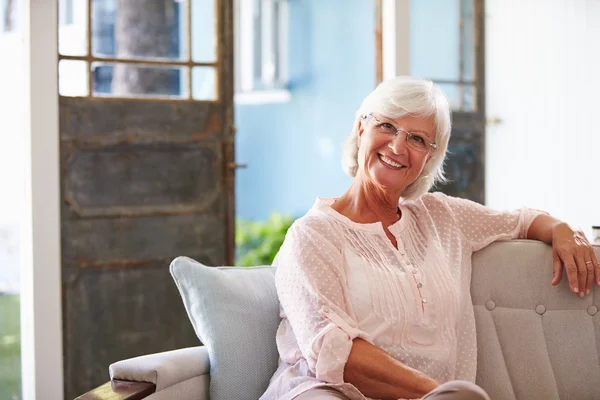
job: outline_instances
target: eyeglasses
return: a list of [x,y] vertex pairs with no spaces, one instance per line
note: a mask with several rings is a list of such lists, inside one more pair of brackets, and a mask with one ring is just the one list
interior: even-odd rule
[[365,114],[362,119],[371,119],[375,130],[380,133],[391,137],[399,135],[403,131],[406,135],[406,142],[409,147],[420,152],[433,152],[437,148],[437,144],[431,141],[422,135],[415,133],[411,133],[402,129],[398,129],[390,123],[381,121],[371,114]]

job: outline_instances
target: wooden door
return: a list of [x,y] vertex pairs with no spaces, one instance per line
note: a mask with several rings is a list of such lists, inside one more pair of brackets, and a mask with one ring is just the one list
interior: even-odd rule
[[[106,381],[109,364],[125,358],[199,344],[169,273],[169,261],[180,255],[189,256],[209,265],[231,264],[233,260],[234,163],[233,90],[233,21],[231,0],[90,0],[81,15],[71,9],[85,2],[60,2],[61,18],[59,29],[59,65],[62,219],[63,303],[65,397],[71,399]],[[86,36],[84,52],[73,37],[78,30]]]
[[485,93],[484,12],[484,0],[459,0],[459,19],[458,23],[459,35],[459,69],[457,80],[435,80],[449,96],[453,108],[452,117],[452,132],[447,154],[446,169],[449,183],[437,189],[449,195],[470,199],[485,205],[485,130],[486,124],[485,101]]
[[[452,107],[453,125],[446,163],[446,170],[449,183],[434,189],[451,195],[470,199],[481,203],[485,203],[485,79],[484,48],[484,0],[465,0],[449,1],[442,0],[431,2],[411,2],[400,7],[407,14],[406,20],[410,19],[409,36],[404,26],[396,26],[396,33],[403,32],[406,43],[396,49],[405,53],[410,48],[406,55],[410,65],[410,74],[432,80],[440,86],[448,96]],[[375,30],[376,81],[380,83],[383,78],[383,16],[384,8],[382,0],[374,0]],[[388,12],[399,13],[395,7],[391,7]],[[403,19],[395,24],[407,24]]]

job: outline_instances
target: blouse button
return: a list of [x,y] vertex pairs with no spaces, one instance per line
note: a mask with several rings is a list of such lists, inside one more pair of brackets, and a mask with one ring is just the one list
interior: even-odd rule
[[422,301],[422,303],[427,303],[427,299],[425,298],[423,298]]
[[418,288],[422,288],[423,286],[423,285],[420,281],[417,285]]
[[330,308],[326,306],[324,306],[322,310],[323,310],[324,314],[325,312],[326,314],[330,312]]
[[417,274],[417,270],[415,268],[414,270],[413,268],[412,273],[416,275]]

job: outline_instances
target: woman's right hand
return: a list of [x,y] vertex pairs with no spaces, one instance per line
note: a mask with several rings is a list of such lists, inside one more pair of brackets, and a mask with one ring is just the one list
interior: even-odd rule
[[358,338],[353,340],[352,348],[344,369],[344,381],[353,384],[364,396],[385,400],[410,399],[419,399],[439,386],[438,382],[425,374],[400,362],[378,347],[362,339]]

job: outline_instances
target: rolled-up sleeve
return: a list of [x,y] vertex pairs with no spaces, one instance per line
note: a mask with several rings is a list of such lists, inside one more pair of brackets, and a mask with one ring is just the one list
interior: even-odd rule
[[541,211],[528,208],[524,208],[508,211],[495,210],[472,201],[435,193],[446,205],[451,215],[462,235],[466,240],[475,252],[495,241],[502,240],[508,240],[520,238],[526,238],[528,230],[531,224],[538,215],[546,213]]
[[282,317],[287,318],[301,354],[306,360],[309,368],[316,378],[327,383],[342,383],[344,370],[355,338],[360,337],[369,341],[368,335],[358,329],[356,321],[348,311],[346,278],[344,271],[341,250],[333,244],[328,233],[312,227],[300,220],[291,227],[281,248],[273,264],[277,267],[276,274],[276,286],[281,305]]

